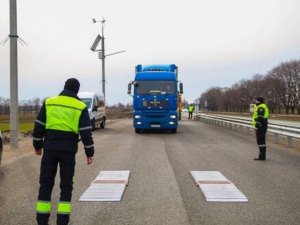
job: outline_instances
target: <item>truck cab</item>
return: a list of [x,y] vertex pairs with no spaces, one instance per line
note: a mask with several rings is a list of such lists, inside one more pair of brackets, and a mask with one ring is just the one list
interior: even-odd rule
[[128,86],[128,94],[131,94],[131,86],[133,85],[134,88],[133,93],[133,125],[136,133],[140,133],[143,130],[148,130],[166,129],[171,130],[172,133],[176,133],[178,125],[178,94],[183,92],[181,82],[180,91],[178,91],[177,66],[173,64],[169,65],[137,65],[134,81],[131,81]]
[[78,95],[81,101],[85,103],[87,107],[92,127],[92,131],[96,129],[96,127],[105,128],[106,116],[104,95],[102,93],[90,92],[79,92]]

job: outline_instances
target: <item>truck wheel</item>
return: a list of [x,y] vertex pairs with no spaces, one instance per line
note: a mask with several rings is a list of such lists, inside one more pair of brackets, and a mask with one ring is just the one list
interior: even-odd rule
[[136,128],[135,131],[135,133],[140,133],[141,131],[141,129]]
[[94,118],[91,122],[92,127],[92,131],[94,131],[96,129],[95,120]]
[[177,129],[172,129],[171,132],[173,133],[177,133]]
[[105,127],[105,118],[103,118],[103,120],[100,124],[100,126],[103,130]]

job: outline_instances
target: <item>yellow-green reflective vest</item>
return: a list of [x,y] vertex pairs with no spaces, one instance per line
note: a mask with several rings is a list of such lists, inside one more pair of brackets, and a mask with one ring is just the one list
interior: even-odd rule
[[266,119],[268,119],[269,115],[269,110],[266,104],[263,103],[259,105],[254,107],[255,109],[255,110],[252,117],[252,123],[254,127],[256,124],[256,123],[258,116],[258,109],[260,108],[264,108],[264,114],[263,118]]
[[86,106],[84,103],[79,100],[72,97],[64,96],[59,96],[55,97],[48,98],[45,102],[46,112],[46,129],[57,130],[62,131],[73,132],[77,134],[79,133],[79,121],[82,111]]
[[188,111],[191,112],[193,111],[194,107],[193,106],[189,106]]

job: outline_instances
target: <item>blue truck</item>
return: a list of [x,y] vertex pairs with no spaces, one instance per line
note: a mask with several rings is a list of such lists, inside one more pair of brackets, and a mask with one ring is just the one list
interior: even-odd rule
[[181,102],[181,96],[183,92],[183,84],[178,79],[178,67],[174,64],[170,64],[166,65],[136,65],[135,79],[128,84],[128,94],[131,95],[131,88],[134,87],[133,94],[133,126],[137,134],[144,130],[159,130],[157,129],[169,130],[173,133],[177,132],[178,123],[180,112],[179,106]]

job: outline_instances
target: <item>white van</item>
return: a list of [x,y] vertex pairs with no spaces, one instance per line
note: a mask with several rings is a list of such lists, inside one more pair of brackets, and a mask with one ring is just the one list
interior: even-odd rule
[[78,96],[81,100],[83,102],[87,105],[87,108],[89,113],[90,119],[92,126],[92,130],[95,130],[95,128],[100,126],[101,128],[105,128],[106,115],[105,106],[105,101],[104,96],[102,93],[90,92],[80,92],[79,91]]

